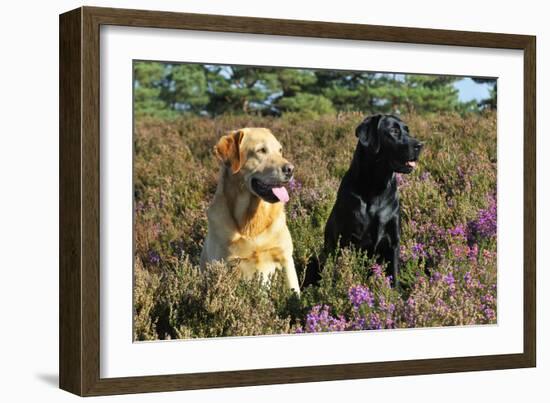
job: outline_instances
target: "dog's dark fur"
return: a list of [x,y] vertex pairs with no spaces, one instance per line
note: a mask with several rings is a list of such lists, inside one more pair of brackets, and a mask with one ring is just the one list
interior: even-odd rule
[[[393,283],[397,286],[399,259],[400,227],[400,208],[395,173],[410,173],[413,169],[423,144],[411,136],[405,123],[393,115],[375,115],[367,118],[357,127],[356,134],[358,141],[350,168],[344,176],[339,188],[336,201],[325,228],[325,252],[333,252],[337,246],[353,246],[360,250],[367,251],[370,256],[376,256],[380,263],[384,262],[388,263],[387,273],[392,276]],[[314,277],[319,277],[319,273],[313,273]]]

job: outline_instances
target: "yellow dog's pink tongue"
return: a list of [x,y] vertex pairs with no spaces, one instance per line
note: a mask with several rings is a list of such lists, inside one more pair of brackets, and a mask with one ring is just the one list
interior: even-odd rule
[[283,203],[285,203],[289,201],[289,196],[287,191],[285,187],[275,187],[271,189],[272,191],[279,200]]

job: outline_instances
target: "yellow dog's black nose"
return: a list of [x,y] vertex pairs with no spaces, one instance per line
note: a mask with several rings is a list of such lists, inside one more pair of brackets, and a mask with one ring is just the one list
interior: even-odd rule
[[282,171],[285,176],[289,178],[291,177],[294,171],[294,165],[290,163],[286,163],[288,164],[284,164],[282,168]]

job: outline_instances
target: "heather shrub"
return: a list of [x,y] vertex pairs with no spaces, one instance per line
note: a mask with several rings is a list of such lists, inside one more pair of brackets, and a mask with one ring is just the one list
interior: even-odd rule
[[[239,336],[286,333],[290,331],[290,316],[292,300],[296,298],[291,291],[286,289],[281,275],[277,274],[265,282],[258,277],[250,280],[243,280],[232,267],[218,263],[209,266],[203,271],[190,263],[189,259],[185,258],[171,265],[167,265],[157,279],[160,285],[151,291],[156,304],[150,315],[157,337],[164,339],[196,337],[231,336]],[[143,330],[135,335],[145,339],[150,335]],[[143,307],[139,306],[135,316],[143,317]]]
[[156,330],[156,316],[154,311],[158,303],[155,299],[157,295],[157,291],[160,284],[158,276],[144,269],[139,260],[137,260],[134,267],[134,298],[133,302],[134,316],[134,334],[136,339],[143,340],[152,340],[158,337]]
[[[169,121],[141,118],[136,121],[134,148],[134,335],[137,340],[256,335],[265,334],[484,324],[496,323],[496,113],[461,115],[455,114],[421,115],[411,114],[403,116],[413,135],[426,143],[418,165],[411,175],[398,175],[402,215],[400,289],[392,289],[383,267],[358,251],[345,248],[333,255],[323,256],[323,229],[334,202],[341,178],[349,166],[356,143],[354,129],[363,118],[362,113],[351,112],[308,116],[298,113],[286,113],[280,118],[251,115],[221,115],[215,118],[189,116]],[[230,267],[221,263],[212,265],[202,272],[197,267],[207,227],[205,212],[216,187],[219,165],[212,153],[212,146],[224,131],[246,126],[269,127],[283,144],[285,156],[296,165],[295,177],[288,187],[290,199],[286,206],[287,223],[293,239],[295,263],[301,282],[309,265],[321,265],[321,280],[318,286],[303,289],[300,299],[286,287],[280,273],[265,281],[259,278],[244,280]]]

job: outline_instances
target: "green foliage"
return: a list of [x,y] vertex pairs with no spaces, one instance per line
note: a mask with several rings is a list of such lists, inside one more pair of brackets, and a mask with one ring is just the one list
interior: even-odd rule
[[323,96],[305,93],[300,93],[293,96],[282,98],[277,104],[281,111],[303,112],[308,114],[311,116],[334,113],[335,111],[331,101]]
[[[134,336],[139,340],[191,337],[292,333],[306,326],[308,312],[320,305],[330,306],[332,314],[351,319],[354,314],[348,295],[351,286],[368,286],[377,301],[367,315],[383,318],[396,327],[494,323],[484,312],[488,305],[481,302],[496,294],[496,239],[479,241],[474,250],[463,236],[450,234],[475,219],[488,205],[488,196],[496,192],[496,113],[488,112],[463,116],[453,113],[426,116],[413,113],[402,116],[413,134],[425,144],[418,166],[410,175],[399,175],[399,184],[402,212],[401,291],[390,289],[384,276],[371,276],[372,261],[357,251],[344,249],[336,256],[321,256],[324,226],[332,207],[340,180],[349,165],[357,140],[353,131],[364,116],[356,112],[305,119],[298,112],[286,113],[280,118],[246,114],[227,114],[213,118],[190,115],[170,121],[142,117],[136,120],[134,172],[135,239],[134,292]],[[230,267],[215,264],[202,274],[198,268],[200,252],[207,228],[205,212],[215,190],[218,177],[219,163],[212,154],[212,146],[224,131],[246,126],[269,127],[283,144],[285,156],[296,165],[295,184],[289,188],[290,200],[285,207],[288,225],[294,244],[294,258],[300,281],[310,264],[321,264],[322,280],[320,286],[304,288],[300,299],[287,289],[278,274],[266,285],[257,280],[241,280]],[[451,293],[444,277],[454,273],[457,289]],[[471,276],[469,288],[464,285],[466,276]],[[392,315],[383,310],[392,305]],[[420,244],[425,251],[416,252]]]
[[458,92],[453,85],[459,78],[455,77],[320,70],[262,67],[247,67],[216,65],[178,64],[139,61],[134,63],[134,79],[136,116],[152,116],[164,118],[174,118],[182,114],[216,116],[224,114],[254,114],[279,116],[284,113],[298,113],[305,118],[346,111],[399,113],[452,112],[478,112],[486,107],[496,108],[496,80],[475,79],[494,84],[491,98],[480,103],[459,101]]
[[165,81],[167,84],[162,87],[161,98],[174,110],[179,110],[195,112],[200,112],[207,104],[209,100],[207,93],[207,79],[204,69],[199,65],[193,65],[178,64],[167,66],[165,73],[166,74]]
[[170,114],[169,109],[161,97],[161,84],[164,78],[165,72],[165,68],[162,64],[155,62],[139,62],[134,64],[134,111],[137,116],[166,116]]
[[212,115],[219,115],[225,113],[246,113],[255,111],[261,108],[273,92],[278,90],[278,84],[275,73],[270,69],[254,68],[227,66],[204,66],[209,80],[209,95],[210,101],[205,111]]
[[164,118],[173,118],[184,112],[200,113],[208,103],[209,98],[207,94],[207,79],[204,69],[201,65],[183,64],[165,64],[157,62],[134,62],[134,98],[136,116],[154,116]]

